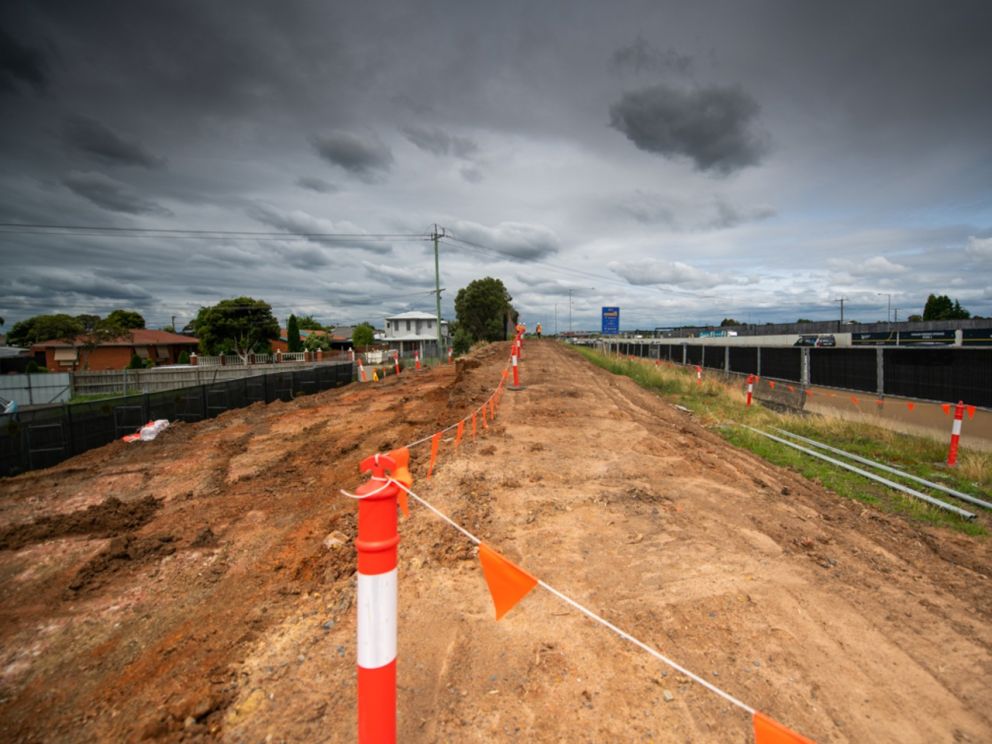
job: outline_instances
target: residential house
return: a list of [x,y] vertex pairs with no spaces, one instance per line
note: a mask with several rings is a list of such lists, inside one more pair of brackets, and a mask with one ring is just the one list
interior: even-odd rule
[[[270,340],[270,344],[273,352],[279,351],[286,354],[289,350],[288,343],[288,330],[285,328],[280,328],[280,338]],[[327,337],[330,342],[331,338],[327,331],[321,330],[299,329],[301,342],[306,340],[312,334],[318,336]]]
[[381,341],[404,354],[412,353],[415,349],[419,351],[422,357],[435,357],[444,356],[450,341],[447,321],[441,320],[442,349],[437,349],[437,318],[434,314],[417,311],[411,311],[385,318],[385,332]]
[[161,330],[134,329],[124,336],[91,346],[85,338],[69,340],[53,340],[33,345],[31,349],[37,362],[52,371],[88,370],[92,371],[121,369],[126,368],[135,354],[143,360],[152,360],[156,365],[177,363],[182,352],[194,353],[198,346],[198,339]]

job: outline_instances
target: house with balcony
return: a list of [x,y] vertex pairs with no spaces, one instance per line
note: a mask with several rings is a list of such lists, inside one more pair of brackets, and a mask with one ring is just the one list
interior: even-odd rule
[[410,356],[414,350],[419,351],[422,358],[444,356],[450,343],[450,338],[447,321],[441,320],[441,349],[437,349],[437,315],[419,311],[410,311],[385,318],[385,331],[380,341],[393,349],[398,349],[403,356]]

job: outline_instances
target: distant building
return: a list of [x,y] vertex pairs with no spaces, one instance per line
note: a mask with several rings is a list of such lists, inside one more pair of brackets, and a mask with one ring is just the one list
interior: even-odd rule
[[[285,328],[280,328],[280,338],[270,340],[271,347],[273,352],[280,351],[284,353],[288,353],[288,330]],[[299,329],[301,342],[305,341],[311,334],[327,338],[331,342],[331,336],[326,330],[321,330]]]
[[182,352],[194,353],[198,346],[198,339],[161,330],[135,329],[124,336],[90,347],[85,339],[53,340],[33,345],[31,349],[38,364],[47,367],[50,371],[101,370],[117,370],[126,368],[135,354],[143,360],[151,359],[156,365],[176,364]]
[[382,337],[382,342],[404,353],[418,350],[423,357],[434,356],[432,357],[444,356],[450,341],[447,321],[441,320],[442,349],[437,349],[437,317],[433,314],[417,311],[411,311],[385,318],[385,331]]

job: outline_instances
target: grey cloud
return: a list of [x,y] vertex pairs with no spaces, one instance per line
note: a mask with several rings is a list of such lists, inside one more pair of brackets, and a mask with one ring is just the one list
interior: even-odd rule
[[66,121],[63,134],[65,143],[107,165],[141,166],[147,168],[158,168],[164,163],[163,159],[153,156],[139,142],[126,140],[96,120],[86,117],[72,117]]
[[722,274],[708,272],[678,261],[674,262],[650,259],[622,262],[610,262],[608,266],[610,270],[633,285],[638,286],[663,285],[673,285],[693,289],[703,289],[736,282],[732,277]]
[[707,226],[719,229],[728,229],[742,224],[761,221],[776,216],[776,210],[769,206],[758,206],[740,209],[723,200],[717,200],[714,204],[715,215]]
[[[353,248],[387,254],[392,252],[391,244],[378,239],[361,237],[366,231],[347,221],[335,221],[319,218],[301,210],[283,212],[264,205],[254,205],[248,209],[248,215],[257,221],[298,236],[312,242],[344,248]],[[355,237],[342,238],[325,236],[336,235],[354,235]]]
[[438,128],[428,129],[410,125],[402,129],[408,140],[420,149],[439,156],[451,154],[460,158],[469,158],[478,151],[478,144],[468,138],[449,134]]
[[966,253],[978,260],[992,261],[992,237],[981,238],[971,235],[968,239],[968,244],[966,248]]
[[460,170],[460,174],[464,180],[470,183],[479,183],[484,180],[484,175],[481,169],[476,164],[463,166]]
[[650,194],[638,190],[618,203],[617,208],[638,222],[644,224],[663,224],[672,226],[676,224],[675,210],[672,205],[668,204],[659,196]]
[[126,185],[102,174],[93,172],[81,172],[73,171],[63,179],[63,184],[75,193],[105,210],[135,215],[173,216],[171,211],[137,194]]
[[458,221],[453,224],[453,236],[464,239],[482,249],[487,249],[508,258],[524,260],[537,260],[556,253],[560,247],[560,241],[553,231],[543,226],[512,222],[504,222],[490,228],[473,222]]
[[827,263],[832,269],[844,272],[853,277],[883,277],[906,272],[908,267],[893,262],[883,256],[876,256],[863,260],[839,259],[828,259]]
[[377,175],[389,171],[394,160],[390,149],[376,138],[371,136],[363,137],[350,132],[337,131],[314,138],[313,145],[321,158],[350,172],[364,179],[370,179]]
[[146,299],[151,297],[150,293],[138,285],[108,279],[89,273],[68,272],[60,270],[51,270],[42,275],[27,275],[18,279],[15,291],[24,296],[36,296],[35,292],[50,293],[71,293],[115,300],[129,299],[134,300]]
[[287,263],[293,267],[306,270],[329,265],[331,262],[324,250],[316,246],[285,244],[277,244],[271,248]]
[[301,177],[296,181],[296,185],[302,188],[319,193],[324,194],[334,193],[340,190],[338,186],[317,177]]
[[611,67],[616,72],[631,71],[638,74],[643,73],[669,72],[684,75],[688,74],[692,67],[692,58],[670,49],[663,51],[650,44],[643,37],[639,37],[629,45],[616,50],[611,57]]
[[668,157],[681,156],[688,157],[699,171],[713,171],[725,175],[760,162],[767,149],[765,142],[750,129],[759,111],[758,103],[738,87],[713,87],[684,90],[661,84],[623,94],[622,98],[610,108],[610,125],[628,137],[639,149]]
[[411,270],[410,266],[394,266],[386,264],[377,264],[362,260],[362,264],[366,269],[368,275],[374,280],[395,282],[399,286],[433,287],[435,283],[435,278],[432,272]]
[[15,92],[20,85],[26,85],[38,92],[45,91],[49,78],[49,68],[44,55],[38,50],[21,43],[0,27],[0,91]]

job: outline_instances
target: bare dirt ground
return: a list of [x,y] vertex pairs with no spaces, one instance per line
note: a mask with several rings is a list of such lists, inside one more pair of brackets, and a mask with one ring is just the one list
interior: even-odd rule
[[[533,573],[747,703],[822,742],[980,742],[992,740],[992,589],[989,541],[908,523],[847,500],[727,445],[667,402],[586,363],[553,342],[529,343],[521,366],[525,390],[505,394],[496,424],[457,450],[445,443],[433,480],[425,481],[427,447],[414,449],[414,490]],[[354,503],[336,494],[361,483],[356,465],[363,456],[429,435],[481,404],[498,381],[508,348],[495,344],[458,365],[225,414],[215,420],[172,427],[153,443],[113,444],[51,468],[0,482],[0,741],[351,741],[355,732]],[[399,724],[401,741],[576,741],[749,742],[748,716],[538,589],[497,624],[472,545],[424,509],[417,506],[400,527]]]

